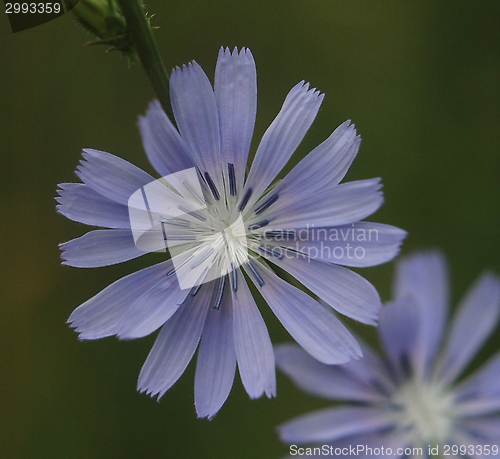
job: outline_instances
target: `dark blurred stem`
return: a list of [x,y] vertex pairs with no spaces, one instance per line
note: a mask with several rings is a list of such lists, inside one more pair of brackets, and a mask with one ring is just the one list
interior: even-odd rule
[[169,80],[162,60],[150,29],[141,0],[117,0],[120,6],[127,23],[127,27],[131,37],[136,52],[147,77],[165,112],[173,120],[171,109],[169,93]]

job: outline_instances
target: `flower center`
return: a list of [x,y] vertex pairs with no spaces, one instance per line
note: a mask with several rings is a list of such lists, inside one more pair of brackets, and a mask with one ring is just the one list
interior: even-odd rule
[[[262,214],[278,200],[278,194],[272,193],[255,207],[250,201],[253,192],[252,188],[237,187],[234,166],[230,162],[226,174],[217,181],[207,172],[203,173],[194,168],[178,172],[154,181],[138,189],[130,198],[128,204],[131,227],[137,248],[146,252],[169,250],[174,266],[167,274],[167,278],[175,273],[182,289],[192,289],[192,296],[196,295],[201,285],[210,281],[219,279],[218,293],[214,304],[217,309],[228,277],[234,291],[238,290],[237,268],[243,265],[261,286],[265,283],[253,265],[261,254],[281,258],[282,253],[265,244],[265,229],[270,222]],[[269,237],[276,236],[276,231],[269,231]]]
[[427,381],[413,379],[408,381],[393,395],[391,400],[398,408],[396,417],[396,421],[400,429],[409,430],[414,436],[414,441],[423,443],[442,442],[446,441],[451,430],[453,422],[453,402],[454,398],[452,393],[438,384]]

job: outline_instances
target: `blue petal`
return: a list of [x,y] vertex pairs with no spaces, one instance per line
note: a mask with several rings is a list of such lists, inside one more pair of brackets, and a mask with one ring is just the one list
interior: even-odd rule
[[111,265],[123,262],[140,256],[145,253],[137,249],[135,245],[131,230],[108,230],[97,230],[91,231],[80,237],[59,245],[62,252],[61,256],[64,260],[61,264],[83,268],[91,268]]
[[447,341],[442,363],[443,367],[440,379],[447,383],[454,380],[463,370],[495,329],[497,325],[500,313],[500,280],[491,273],[485,273],[469,290],[451,324],[450,335]]
[[500,441],[499,437],[500,427],[500,416],[492,416],[477,418],[466,419],[461,421],[461,427],[472,434],[475,438],[479,438],[483,440],[487,440],[487,442],[490,446],[495,445],[500,447]]
[[301,444],[315,442],[330,442],[347,437],[380,431],[394,425],[394,418],[391,412],[378,407],[373,408],[369,407],[342,407],[338,408],[329,408],[309,413],[298,417],[287,422],[279,427],[279,433],[283,442],[295,444]]
[[174,384],[183,373],[193,356],[200,339],[207,312],[210,305],[213,288],[204,285],[196,297],[178,309],[172,317],[163,326],[148,357],[141,370],[138,382],[138,390],[160,397]]
[[83,149],[83,158],[81,165],[77,167],[77,175],[81,180],[95,191],[105,197],[117,203],[124,205],[128,205],[128,201],[131,195],[137,190],[148,183],[154,181],[154,178],[134,165],[118,157],[108,153],[91,149]]
[[[345,363],[361,356],[361,350],[353,337],[332,312],[305,293],[284,281],[271,271],[260,266],[255,268],[264,281],[262,288],[254,281],[260,292],[284,327],[297,342],[301,346],[316,359],[327,364]],[[251,273],[246,273],[254,280]],[[255,261],[254,265],[261,265]]]
[[471,416],[484,415],[495,412],[500,411],[500,351],[480,369],[474,373],[456,387],[457,401],[457,410],[460,410],[461,416]]
[[347,172],[358,151],[361,139],[356,134],[356,129],[347,120],[333,132],[330,137],[303,158],[280,183],[274,188],[281,196],[296,195],[302,196],[312,194],[330,187],[338,185]]
[[143,146],[149,160],[153,166],[161,176],[166,176],[195,166],[193,159],[190,156],[189,148],[161,107],[158,100],[151,102],[145,116],[139,117],[139,126],[141,134]]
[[226,174],[226,183],[228,183],[227,170],[227,164],[232,163],[235,168],[235,174],[237,189],[241,190],[244,181],[248,154],[255,124],[257,101],[257,85],[255,64],[250,50],[242,48],[240,52],[236,49],[231,53],[228,48],[220,48],[215,74],[214,89],[220,121],[222,167]]
[[233,293],[232,301],[235,350],[240,374],[243,385],[251,398],[259,398],[264,392],[269,397],[275,396],[276,392],[275,364],[272,345],[266,325],[259,311],[242,273],[238,271],[239,281],[237,291]]
[[304,137],[315,118],[324,96],[314,89],[309,89],[309,83],[300,82],[289,92],[279,113],[264,135],[258,148],[247,179],[246,188],[252,188],[253,192],[250,205],[257,200],[271,183],[290,158]]
[[[295,344],[288,343],[275,346],[275,356],[277,366],[292,379],[295,384],[304,391],[311,394],[334,400],[345,400],[357,402],[379,402],[384,400],[385,396],[379,389],[366,382],[371,378],[376,379],[377,375],[371,374],[369,366],[364,364],[364,359],[350,362],[344,365],[326,365],[316,360]],[[364,368],[366,381],[358,378],[356,373],[350,371],[351,365],[358,365]]]
[[220,309],[209,309],[202,335],[197,361],[195,377],[195,404],[198,417],[205,417],[212,418],[220,409],[229,395],[234,379],[236,367],[236,359],[234,347],[232,308],[230,302],[231,300],[226,288]]
[[423,252],[405,258],[397,264],[396,279],[394,289],[396,299],[410,295],[414,298],[419,317],[417,334],[414,352],[414,366],[421,373],[428,371],[441,341],[444,327],[448,312],[448,276],[446,262],[442,254],[438,252]]
[[418,338],[418,330],[420,318],[418,308],[412,296],[408,296],[386,304],[381,312],[378,330],[381,341],[385,351],[394,365],[396,370],[404,372],[406,364],[414,358],[415,349],[415,345]]
[[112,228],[130,228],[130,222],[127,207],[116,203],[106,198],[93,190],[87,185],[79,183],[64,183],[57,185],[61,188],[58,191],[60,197],[55,198],[58,203],[57,208],[58,212],[70,219],[84,224]]
[[286,199],[279,198],[277,202],[270,207],[266,213],[259,214],[248,220],[248,225],[264,219],[272,221],[265,230],[270,230],[330,227],[349,224],[360,221],[373,213],[379,208],[383,201],[382,193],[380,191],[381,185],[379,179],[366,180],[350,182],[311,195],[303,196],[298,195],[290,196]]
[[354,338],[356,339],[362,351],[362,359],[349,362],[343,366],[353,379],[356,379],[385,394],[389,394],[393,392],[396,386],[396,382],[392,374],[386,364],[362,338],[353,333]]
[[163,278],[172,266],[172,262],[169,260],[136,272],[116,281],[74,310],[68,320],[71,325],[79,334],[79,339],[97,339],[116,334],[117,325],[123,315],[136,300],[140,296]]
[[301,254],[292,252],[287,252],[281,259],[263,254],[271,261],[292,275],[307,288],[340,313],[366,324],[375,325],[381,308],[381,302],[377,291],[369,282],[358,274],[343,267],[313,259]]
[[193,160],[203,173],[208,172],[218,188],[222,191],[222,180],[220,142],[220,132],[219,121],[215,97],[212,87],[206,75],[196,62],[192,62],[186,67],[173,69],[170,79],[170,91],[173,109],[180,133],[190,149]]
[[117,326],[116,331],[117,336],[122,339],[134,339],[148,335],[153,332],[165,323],[178,309],[190,293],[189,289],[181,290],[175,276],[171,276],[161,280],[140,296],[136,300],[132,305],[122,316]]

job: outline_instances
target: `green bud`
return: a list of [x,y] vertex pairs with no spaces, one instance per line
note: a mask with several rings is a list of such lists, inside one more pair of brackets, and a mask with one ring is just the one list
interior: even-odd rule
[[102,44],[110,46],[109,50],[118,50],[129,56],[133,56],[135,53],[126,20],[118,3],[114,0],[66,0],[67,7],[74,6],[72,10],[78,22],[86,29],[94,35],[97,39],[87,44]]

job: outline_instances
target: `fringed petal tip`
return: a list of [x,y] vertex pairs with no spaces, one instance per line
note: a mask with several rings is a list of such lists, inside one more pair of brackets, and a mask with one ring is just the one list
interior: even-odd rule
[[142,394],[144,394],[154,399],[156,398],[156,402],[158,402],[159,403],[161,398],[162,398],[166,391],[163,391],[155,389],[150,388],[146,386],[141,386],[137,385],[137,391]]
[[292,91],[296,88],[298,89],[297,90],[305,93],[306,94],[316,96],[320,101],[321,102],[324,98],[325,94],[320,92],[321,91],[314,87],[310,88],[310,83],[305,81],[306,80],[303,80],[297,84],[292,90]]
[[146,111],[144,115],[139,115],[138,120],[138,125],[140,128],[148,123],[148,117],[159,112],[164,112],[158,99],[151,100],[148,104]]
[[193,61],[188,62],[188,64],[183,64],[181,67],[177,66],[172,69],[172,71],[170,79],[172,80],[173,77],[179,75],[179,74],[190,73],[194,71],[195,70],[199,70],[203,72],[202,68],[199,65],[195,60],[191,60]]
[[59,195],[53,198],[57,200],[61,198],[66,190],[70,189],[75,186],[81,185],[80,183],[64,182],[57,184],[56,192]]
[[78,311],[75,309],[65,323],[77,334],[78,341],[90,341],[112,336],[113,336],[113,332],[109,331],[106,333],[100,333],[98,332],[82,320],[82,318],[77,317],[75,313]]
[[77,337],[79,341],[83,342],[84,341],[93,341],[104,338],[108,337],[113,336],[112,333],[107,334],[109,335],[95,334],[90,331],[82,329],[85,328],[75,324],[68,321],[67,322],[67,323],[74,332],[77,333]]
[[233,56],[231,57],[238,56],[252,56],[252,54],[249,48],[245,47],[238,48],[236,45],[232,50],[227,46],[221,46],[219,49],[219,57],[223,56]]

